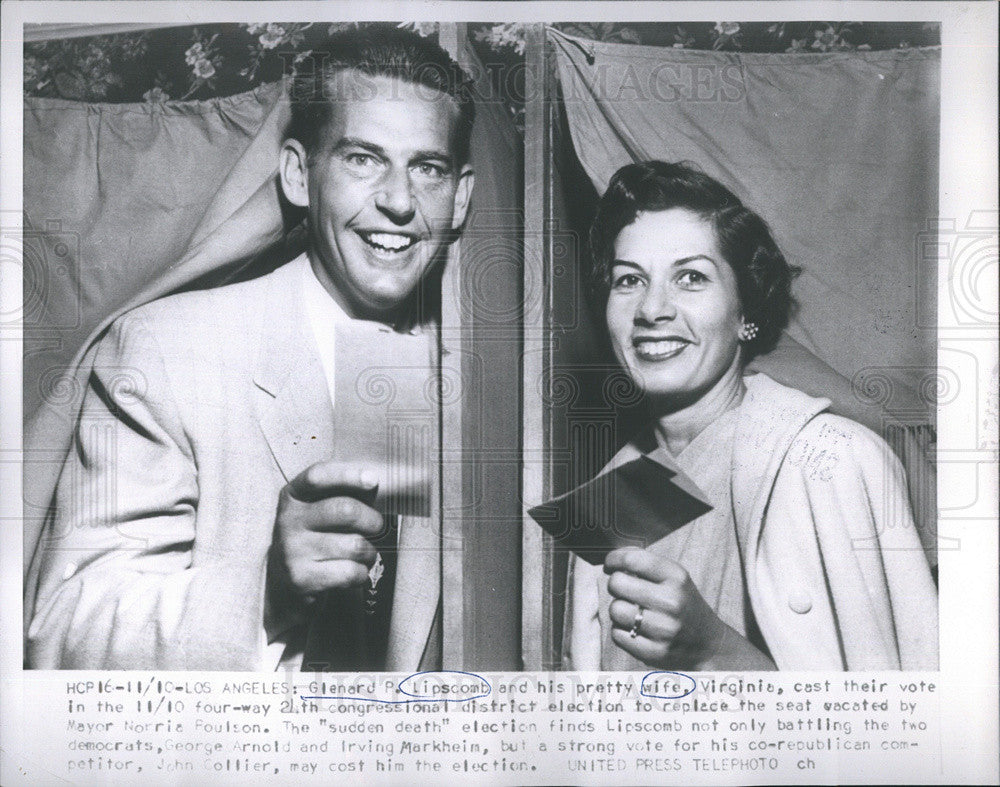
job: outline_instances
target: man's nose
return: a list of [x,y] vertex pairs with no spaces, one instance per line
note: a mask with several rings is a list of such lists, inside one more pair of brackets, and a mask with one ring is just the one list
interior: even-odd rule
[[653,282],[645,290],[641,299],[637,305],[634,322],[651,325],[661,321],[673,320],[677,313],[675,302],[669,286],[661,285]]
[[395,168],[390,168],[381,181],[375,196],[375,202],[380,211],[398,224],[406,224],[413,218],[415,211],[415,206],[409,174],[405,169]]

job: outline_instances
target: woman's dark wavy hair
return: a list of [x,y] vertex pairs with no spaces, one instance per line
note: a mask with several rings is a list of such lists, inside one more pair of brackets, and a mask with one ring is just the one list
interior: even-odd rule
[[459,112],[454,143],[458,164],[467,164],[475,115],[474,95],[470,78],[442,47],[414,32],[386,23],[345,30],[333,34],[319,47],[312,50],[309,55],[315,67],[300,69],[294,78],[291,90],[291,120],[285,135],[299,141],[310,156],[315,152],[331,116],[333,102],[327,93],[332,78],[337,72],[352,69],[371,77],[390,77],[444,93],[456,102]]
[[797,267],[789,265],[778,248],[765,221],[747,207],[726,187],[686,162],[649,161],[624,166],[615,173],[599,203],[590,231],[593,284],[605,299],[609,291],[611,264],[614,258],[614,243],[621,230],[634,222],[639,213],[680,208],[689,210],[712,222],[721,253],[736,275],[739,296],[744,318],[760,327],[757,336],[743,345],[745,360],[769,352],[775,347],[792,309],[791,281],[800,272]]

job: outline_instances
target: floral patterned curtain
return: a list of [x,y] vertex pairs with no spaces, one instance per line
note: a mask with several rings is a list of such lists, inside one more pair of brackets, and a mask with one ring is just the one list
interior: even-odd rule
[[[236,94],[275,80],[292,69],[320,37],[356,23],[282,23],[271,22],[167,27],[151,30],[121,29],[151,26],[123,25],[47,25],[26,33],[24,85],[25,95],[90,101],[127,102],[203,99]],[[940,26],[936,23],[781,22],[751,23],[730,21],[682,23],[560,23],[554,27],[574,36],[594,41],[687,49],[744,52],[827,52],[899,49],[940,44]],[[529,23],[478,23],[468,25],[470,38],[489,78],[494,80],[518,129],[523,133],[523,56]],[[437,34],[437,22],[401,23],[424,35]]]

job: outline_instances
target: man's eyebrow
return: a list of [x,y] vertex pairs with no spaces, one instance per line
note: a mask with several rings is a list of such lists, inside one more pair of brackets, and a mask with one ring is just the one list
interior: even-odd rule
[[411,157],[411,160],[438,160],[445,161],[450,163],[453,160],[451,155],[448,151],[444,151],[437,149],[428,149],[426,150],[419,150],[414,152]]
[[358,138],[350,137],[341,137],[333,147],[333,152],[341,152],[345,149],[350,148],[359,148],[366,151],[383,158],[387,157],[387,153],[384,148],[378,145]]
[[435,161],[445,165],[450,169],[454,167],[455,161],[447,150],[416,150],[410,158],[410,162],[431,161]]
[[[333,147],[332,152],[339,153],[350,148],[359,148],[386,160],[390,157],[388,151],[379,145],[354,137],[341,137]],[[450,152],[437,149],[416,150],[410,157],[409,161],[440,161],[446,163],[450,166],[454,163]]]

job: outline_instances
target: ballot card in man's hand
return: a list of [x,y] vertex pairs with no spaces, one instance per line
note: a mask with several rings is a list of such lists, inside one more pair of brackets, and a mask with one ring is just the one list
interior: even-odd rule
[[556,547],[567,548],[594,565],[602,564],[609,551],[626,546],[646,547],[710,510],[711,506],[695,494],[699,491],[688,479],[673,480],[677,473],[663,460],[661,451],[642,455],[605,472],[565,494],[528,510],[529,515],[554,537]]
[[436,436],[438,423],[433,345],[429,335],[397,333],[371,322],[338,323],[335,334],[335,380],[333,400],[334,432],[333,458],[338,461],[368,465],[379,473],[380,483],[374,506],[382,514],[430,517],[432,481],[434,477]]

